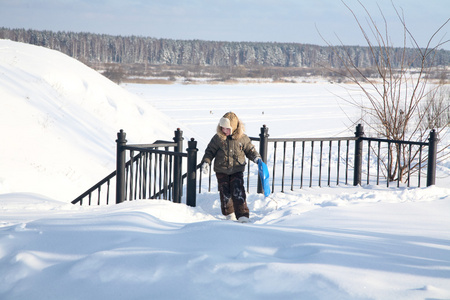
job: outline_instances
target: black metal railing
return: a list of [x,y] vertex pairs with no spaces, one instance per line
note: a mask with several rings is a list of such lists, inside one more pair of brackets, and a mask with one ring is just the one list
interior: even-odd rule
[[[141,144],[127,145],[126,134],[122,129],[118,134],[117,146],[116,170],[75,199],[71,203],[83,205],[83,200],[87,198],[87,204],[109,204],[114,196],[116,204],[127,200],[146,199],[166,199],[180,204],[183,193],[183,179],[187,179],[186,190],[186,205],[195,206],[196,198],[195,188],[196,184],[197,151],[196,147],[197,143],[193,138],[188,143],[187,153],[182,153],[183,143],[182,131],[178,128],[175,132],[174,142],[158,141],[152,144]],[[110,188],[112,181],[115,181],[115,192]],[[183,166],[187,169],[187,173],[182,176]]]
[[[429,141],[423,142],[396,141],[392,140],[364,137],[363,126],[357,125],[354,137],[304,138],[270,138],[266,126],[262,127],[259,137],[249,137],[252,141],[259,144],[259,151],[263,160],[269,167],[272,192],[277,191],[285,192],[286,187],[292,189],[316,186],[346,185],[351,184],[355,185],[374,184],[379,185],[384,181],[388,187],[393,183],[389,177],[391,163],[396,159],[397,167],[400,167],[400,159],[389,156],[391,145],[407,146],[409,155],[414,152],[416,157],[409,157],[406,169],[406,184],[409,188],[412,184],[412,174],[417,178],[417,187],[420,187],[423,174],[426,170],[427,187],[435,184],[436,149],[437,141],[435,130],[431,131]],[[255,186],[258,193],[263,192],[260,180],[254,175],[256,166],[252,168],[250,161],[246,173],[246,180],[247,192],[251,192],[250,187]],[[208,191],[211,191],[211,173],[208,182]],[[400,176],[395,180],[400,187],[401,178]],[[414,151],[411,147],[419,147]]]
[[[307,138],[269,138],[268,129],[264,124],[258,137],[249,137],[252,141],[259,144],[259,151],[263,161],[270,167],[272,192],[277,191],[285,192],[286,187],[292,189],[315,186],[348,184],[359,185],[376,183],[378,186],[384,179],[388,188],[393,180],[400,186],[401,176],[395,179],[390,178],[390,168],[396,164],[400,171],[401,148],[408,154],[407,165],[402,165],[402,174],[406,174],[406,185],[411,186],[413,177],[417,178],[417,186],[421,186],[422,174],[426,172],[426,186],[435,185],[437,146],[436,132],[432,129],[428,142],[420,142],[398,141],[365,137],[362,124],[356,127],[355,137]],[[211,191],[212,180],[211,167],[207,179],[207,184],[203,183],[201,171],[197,183],[197,172],[201,165],[197,163],[197,143],[193,138],[188,143],[187,153],[183,153],[183,138],[181,129],[176,129],[174,142],[158,141],[152,144],[138,145],[127,145],[126,134],[122,130],[118,133],[117,148],[116,170],[75,199],[72,204],[109,204],[115,196],[115,203],[139,199],[166,199],[180,204],[184,190],[186,194],[186,205],[196,206],[196,194],[201,192],[204,187]],[[255,187],[258,194],[263,192],[256,165],[249,162],[246,173],[247,192],[250,192],[250,187]],[[398,148],[396,152],[389,151],[393,145]],[[398,157],[392,157],[392,153],[397,153]],[[115,184],[115,190],[110,187]],[[362,182],[365,174],[366,180]],[[185,188],[183,183],[186,179]]]

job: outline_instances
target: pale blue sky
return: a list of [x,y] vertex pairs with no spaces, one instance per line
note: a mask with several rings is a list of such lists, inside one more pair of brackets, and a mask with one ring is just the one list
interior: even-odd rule
[[[345,45],[366,45],[354,19],[349,11],[340,0],[0,0],[0,26],[10,28],[19,28],[60,31],[90,32],[117,35],[133,35],[175,39],[193,39],[223,41],[293,42],[325,45],[317,30],[331,43],[338,44],[337,35]],[[403,12],[408,26],[420,46],[424,46],[433,33],[450,17],[450,0],[392,0],[396,7]],[[402,31],[390,0],[361,0],[379,24],[383,25],[377,5],[381,8],[389,25],[389,30],[394,46],[403,46]],[[344,0],[353,9],[364,24],[366,17],[357,0]],[[450,39],[450,24],[447,24],[438,36],[435,45],[440,38]],[[443,47],[450,50],[450,42]]]

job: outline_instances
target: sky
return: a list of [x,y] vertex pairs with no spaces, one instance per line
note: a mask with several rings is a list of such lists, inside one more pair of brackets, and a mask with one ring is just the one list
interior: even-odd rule
[[[367,45],[351,13],[341,0],[149,0],[0,0],[0,27],[60,31],[86,32],[117,35],[134,35],[161,38],[189,40],[194,39],[220,41],[288,42],[322,45],[330,44]],[[393,5],[404,15],[407,25],[419,46],[424,47],[435,31],[450,18],[450,0],[360,0],[380,27],[385,28],[378,7],[382,10],[387,22],[393,46],[403,47],[403,33]],[[346,4],[354,11],[363,24],[366,24],[367,17],[357,0],[345,0]],[[450,24],[447,24],[436,37],[432,45],[437,45],[441,39],[448,40]],[[441,47],[450,50],[450,42]]]

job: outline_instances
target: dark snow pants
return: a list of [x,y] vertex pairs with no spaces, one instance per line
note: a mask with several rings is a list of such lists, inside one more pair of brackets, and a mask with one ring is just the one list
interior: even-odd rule
[[246,199],[246,195],[244,185],[243,172],[239,172],[229,175],[221,173],[215,173],[218,181],[218,187],[220,195],[222,215],[228,215],[234,212],[238,220],[241,216],[249,217],[249,210],[247,206]]

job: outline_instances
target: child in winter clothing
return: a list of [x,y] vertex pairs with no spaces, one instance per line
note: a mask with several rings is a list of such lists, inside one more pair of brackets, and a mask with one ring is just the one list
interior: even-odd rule
[[204,155],[202,159],[202,170],[204,174],[208,173],[211,162],[215,157],[214,166],[214,170],[216,174],[221,203],[221,207],[222,213],[229,219],[236,219],[241,222],[249,222],[249,210],[247,206],[243,175],[246,163],[246,157],[256,163],[262,159],[249,138],[245,133],[244,125],[233,112],[228,112],[221,118],[217,128],[217,132],[213,137],[207,147]]

